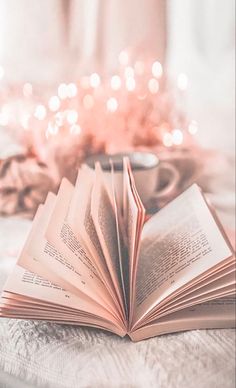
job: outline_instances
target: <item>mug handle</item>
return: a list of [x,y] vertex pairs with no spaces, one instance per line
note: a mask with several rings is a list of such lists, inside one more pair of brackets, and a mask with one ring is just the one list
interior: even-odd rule
[[168,172],[169,180],[169,181],[166,186],[159,190],[158,190],[152,194],[152,198],[156,199],[160,199],[166,196],[171,194],[176,188],[180,180],[180,174],[176,167],[175,167],[171,164],[167,162],[161,162],[160,165],[158,174],[159,176],[160,170],[164,170]]

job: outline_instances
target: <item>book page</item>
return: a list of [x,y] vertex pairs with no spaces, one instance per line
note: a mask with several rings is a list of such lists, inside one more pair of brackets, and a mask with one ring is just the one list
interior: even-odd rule
[[167,315],[175,311],[181,310],[184,308],[198,304],[208,300],[218,298],[222,296],[231,294],[231,295],[235,294],[235,274],[236,273],[232,272],[219,279],[214,282],[207,284],[199,289],[195,290],[188,294],[183,296],[177,300],[174,300],[166,305],[164,304],[162,308],[154,310],[152,315],[150,315],[145,319],[145,323],[150,322],[162,316]]
[[[99,308],[99,311],[109,312],[109,315],[113,317],[114,322],[123,325],[122,321],[119,317],[115,308],[111,305],[104,303],[104,301],[99,298],[94,298],[94,292],[89,291],[84,293],[84,289],[80,290],[76,283],[71,283],[70,278],[70,272],[68,281],[68,274],[64,267],[64,269],[62,272],[55,270],[56,265],[54,264],[53,270],[50,266],[50,259],[47,267],[40,259],[30,256],[25,249],[22,253],[23,260],[20,263],[24,266],[22,268],[26,269],[27,273],[27,277],[28,283],[36,284],[45,286],[49,284],[57,285],[57,287],[67,291],[67,298],[71,298],[70,294],[71,295],[78,297],[83,300],[84,304],[88,303],[93,306],[93,311],[95,315],[97,308]],[[21,295],[21,291],[15,287],[15,283],[13,283],[13,289]],[[29,281],[32,276],[36,283]],[[40,279],[40,278],[44,279],[42,285]],[[24,279],[24,280],[26,284],[26,279]],[[47,256],[45,259],[47,260]]]
[[72,194],[71,200],[68,211],[67,218],[68,223],[70,224],[74,232],[78,238],[81,237],[83,241],[86,245],[88,250],[92,253],[93,258],[97,258],[94,261],[94,265],[97,267],[104,265],[106,274],[107,273],[107,269],[105,261],[101,247],[91,215],[91,195],[94,182],[95,178],[95,173],[87,175],[89,169],[84,167],[79,170],[77,178],[75,187]]
[[200,300],[207,297],[211,292],[220,293],[226,286],[233,292],[235,288],[235,264],[216,275],[210,276],[206,281],[206,279],[202,282],[197,283],[191,287],[187,288],[181,288],[181,292],[178,292],[171,295],[171,297],[166,298],[163,303],[158,304],[154,310],[149,314],[145,320],[145,322],[153,319],[153,317],[158,315],[161,313],[181,304],[188,303],[196,300],[197,297]]
[[203,303],[169,315],[165,317],[158,319],[154,322],[133,332],[129,333],[129,335],[133,341],[138,341],[159,335],[187,330],[200,329],[227,328],[231,328],[235,327],[235,297],[230,296],[223,298],[217,299]]
[[[54,276],[56,275],[65,282],[67,282],[67,289],[82,292],[98,302],[106,305],[106,299],[104,300],[104,294],[106,291],[100,280],[96,277],[89,276],[87,267],[83,266],[83,262],[79,261],[76,263],[76,267],[70,262],[69,262],[67,257],[61,253],[61,251],[56,248],[56,246],[48,242],[45,238],[45,233],[52,216],[57,198],[53,195],[49,194],[44,206],[39,209],[39,214],[37,213],[28,239],[18,261],[21,266],[33,271],[32,265],[33,261],[39,262],[43,268],[46,268],[48,272],[48,277],[54,281]],[[113,305],[109,302],[109,307],[113,310]]]
[[[4,287],[3,296],[0,300],[0,316],[5,316],[18,318],[37,319],[56,320],[68,322],[77,322],[79,325],[83,323],[94,326],[100,327],[112,331],[122,336],[125,334],[125,330],[116,321],[112,315],[102,307],[84,297],[80,297],[69,292],[54,284],[42,277],[28,271],[17,265],[9,277]],[[30,301],[34,300],[39,302],[34,308],[28,308],[24,303],[25,297]],[[40,302],[48,303],[49,308],[39,308]],[[8,303],[7,298],[16,303],[19,307],[17,308]],[[24,296],[23,300],[20,304],[20,295]],[[60,310],[61,307],[65,307],[66,309]],[[4,295],[5,292],[7,299]]]
[[82,165],[78,170],[77,178],[75,184],[73,193],[71,198],[70,205],[68,212],[67,217],[68,222],[74,227],[76,228],[77,226],[78,217],[77,215],[79,211],[80,213],[80,208],[79,203],[81,199],[81,194],[83,191],[83,185],[86,193],[89,187],[90,188],[90,190],[93,185],[95,177],[95,171],[89,168],[86,164],[82,164]]
[[135,199],[132,191],[128,166],[129,161],[125,157],[123,162],[124,168],[124,176],[123,189],[124,189],[123,196],[123,200],[124,208],[123,210],[125,230],[127,249],[128,249],[129,265],[129,273],[130,293],[132,288],[133,280],[133,269],[135,258],[135,248],[136,236],[138,221],[138,215],[139,209],[137,203]]
[[68,224],[69,223],[77,237],[81,238],[86,248],[93,260],[93,263],[107,289],[115,301],[117,298],[116,293],[109,272],[94,224],[91,213],[91,197],[95,176],[94,172],[91,177],[91,170],[85,167],[79,170],[75,186],[67,215]]
[[123,222],[122,217],[122,210],[121,206],[122,206],[121,200],[118,200],[118,183],[115,177],[114,165],[110,159],[111,169],[111,199],[112,199],[115,216],[116,230],[117,235],[118,253],[119,263],[120,279],[126,315],[126,320],[128,320],[129,314],[129,309],[128,305],[129,297],[129,289],[128,268],[128,254],[127,249],[125,245],[123,236],[122,231]]
[[[72,307],[61,305],[43,300],[30,297],[26,296],[27,295],[18,294],[6,291],[3,291],[1,295],[0,304],[1,307],[8,306],[10,307],[13,306],[17,308],[22,308],[30,310],[31,308],[35,309],[35,308],[47,310],[48,311],[69,312],[73,314],[75,313],[82,317],[89,317],[90,313],[82,310],[76,309]],[[26,270],[25,274],[27,277],[30,276],[36,284],[41,283],[41,281],[45,281],[45,279],[37,275]]]
[[[37,302],[41,304],[43,301],[47,305],[53,304],[57,305],[60,310],[62,307],[76,310],[78,316],[97,316],[109,321],[125,330],[123,322],[115,317],[112,311],[108,310],[84,294],[76,291],[76,295],[68,289],[68,284],[63,279],[55,278],[59,282],[54,283],[46,278],[47,272],[41,271],[41,265],[35,262],[35,273],[29,271],[17,265],[15,267],[12,273],[9,277],[4,287],[3,297],[5,293],[12,293],[12,297],[15,301],[20,300],[24,306],[25,300]],[[43,276],[36,273],[41,272]]]
[[[63,179],[56,198],[56,202],[54,207],[45,232],[45,237],[48,243],[55,247],[66,260],[68,264],[65,265],[66,268],[70,266],[81,275],[83,275],[86,280],[86,285],[84,284],[84,291],[93,295],[94,300],[99,300],[110,306],[115,311],[114,303],[98,274],[92,260],[68,223],[66,219],[73,190],[73,186],[67,180]],[[79,279],[75,280],[73,270],[70,272],[79,288]],[[51,249],[47,243],[47,250]],[[57,269],[60,264],[63,265],[61,261],[57,266]]]
[[82,295],[75,295],[41,276],[40,276],[25,269],[18,265],[16,265],[13,271],[10,275],[3,289],[8,292],[14,293],[25,296],[32,299],[34,298],[48,303],[52,303],[63,306],[87,312],[91,314],[107,314],[103,307],[100,306],[95,303]]
[[[30,297],[25,295],[17,294],[6,291],[4,291],[1,296],[0,303],[0,307],[4,307],[4,312],[7,307],[9,312],[11,308],[11,314],[15,313],[16,308],[18,312],[23,311],[29,314],[34,313],[38,311],[50,312],[50,314],[56,313],[61,314],[67,314],[72,320],[72,317],[79,319],[80,321],[84,321],[85,319],[90,320],[90,324],[92,319],[98,319],[102,321],[112,322],[109,318],[109,314],[101,315],[96,315],[94,307],[92,312],[89,312],[67,306],[61,305],[43,300]],[[45,284],[45,279],[42,278],[35,274],[30,273],[27,271],[27,276],[33,278],[33,281],[37,286],[41,284],[42,280]],[[113,319],[112,315],[110,319]],[[83,299],[85,303],[86,301]]]
[[226,274],[234,271],[235,273],[235,257],[232,256],[232,258],[225,260],[221,263],[213,267],[185,285],[171,294],[162,302],[158,305],[160,306],[167,303],[172,300],[177,298],[182,295],[186,295],[193,290],[200,288],[206,284],[209,284],[214,281],[218,278],[220,278]]
[[116,223],[115,213],[110,195],[105,184],[103,174],[100,165],[96,164],[95,182],[93,188],[92,194],[91,213],[96,230],[99,239],[109,272],[117,294],[118,299],[124,315],[125,315],[124,303],[123,299],[121,283],[121,278],[119,260],[119,256]]
[[124,168],[123,177],[123,202],[124,206],[123,210],[126,241],[128,256],[129,282],[129,300],[130,320],[132,319],[134,304],[134,298],[136,277],[137,267],[137,258],[139,250],[140,244],[140,238],[145,216],[145,210],[140,199],[136,189],[134,180],[129,160],[128,158],[124,158],[123,164]]
[[40,205],[34,218],[30,232],[20,255],[17,262],[20,266],[34,272],[35,264],[40,264],[40,272],[44,274],[47,273],[49,277],[60,276],[65,280],[72,281],[71,284],[73,284],[73,276],[75,280],[77,289],[82,291],[87,282],[87,278],[68,263],[66,259],[56,248],[45,239],[45,232],[55,204],[56,196],[51,193],[49,193],[44,205]]
[[154,216],[145,224],[142,235],[140,253],[138,261],[136,292],[136,308],[134,321],[138,321],[143,315],[148,313],[153,307],[159,303],[166,297],[224,260],[232,256],[231,250],[221,233],[197,185],[193,185]]
[[67,215],[71,200],[74,187],[69,181],[63,178],[58,192],[56,197],[56,201],[49,223],[48,228],[46,232],[46,237],[50,243],[55,242],[57,247],[63,253],[68,254],[70,258],[75,257],[77,258],[76,262],[80,261],[87,270],[91,278],[98,277],[97,271],[88,255],[85,251],[79,240],[75,235],[73,231],[67,221]]

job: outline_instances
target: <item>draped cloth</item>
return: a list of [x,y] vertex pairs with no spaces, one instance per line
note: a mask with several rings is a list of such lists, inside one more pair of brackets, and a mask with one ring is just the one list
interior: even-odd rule
[[69,68],[70,76],[91,72],[99,69],[103,72],[114,70],[118,64],[118,56],[121,50],[131,46],[137,55],[146,51],[163,62],[164,58],[166,39],[165,27],[166,23],[165,10],[166,6],[164,0],[138,0],[108,0],[40,0],[21,0],[19,4],[18,0],[0,0],[0,62],[8,68],[9,78],[25,78],[35,80],[41,79],[45,81],[67,76]]

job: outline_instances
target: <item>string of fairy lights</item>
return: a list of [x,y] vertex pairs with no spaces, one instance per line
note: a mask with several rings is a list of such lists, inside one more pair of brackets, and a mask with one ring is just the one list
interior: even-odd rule
[[188,77],[183,73],[179,74],[174,84],[170,83],[159,60],[147,61],[137,60],[131,63],[128,52],[124,50],[119,54],[119,68],[116,73],[105,77],[95,72],[89,75],[82,76],[75,82],[61,82],[55,87],[47,88],[27,82],[15,85],[9,85],[5,80],[6,70],[0,65],[0,126],[12,131],[37,150],[39,154],[41,149],[56,138],[58,142],[65,137],[78,138],[89,133],[95,135],[100,141],[118,143],[122,148],[122,141],[131,145],[148,142],[148,137],[154,142],[168,148],[182,146],[197,132],[198,126],[196,121],[188,119],[175,101],[182,98],[188,87]]

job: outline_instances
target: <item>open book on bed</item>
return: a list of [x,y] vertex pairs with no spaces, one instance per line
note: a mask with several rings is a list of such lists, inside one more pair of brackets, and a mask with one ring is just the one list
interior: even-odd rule
[[111,167],[110,181],[106,179],[99,163],[93,172],[85,165],[80,168],[75,186],[63,179],[57,195],[49,193],[44,204],[40,205],[34,219],[31,230],[14,269],[4,287],[0,301],[0,316],[5,317],[51,321],[66,324],[92,326],[113,332],[120,336],[128,334],[134,342],[161,334],[191,329],[233,327],[235,323],[234,307],[235,289],[235,260],[229,243],[215,216],[209,208],[198,186],[194,184],[148,220],[145,216],[145,211],[136,189],[129,161],[124,158],[123,171],[123,198],[117,196],[118,187]]

